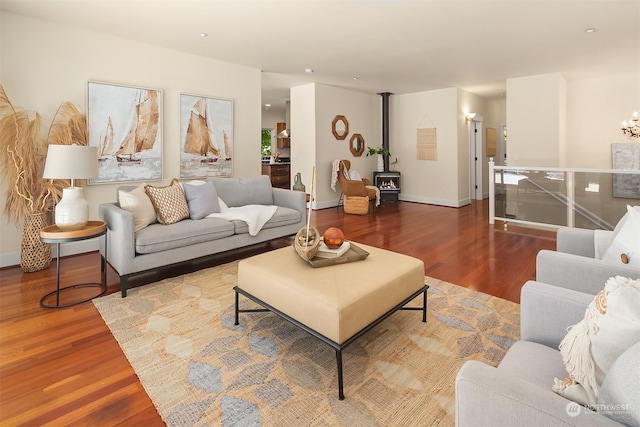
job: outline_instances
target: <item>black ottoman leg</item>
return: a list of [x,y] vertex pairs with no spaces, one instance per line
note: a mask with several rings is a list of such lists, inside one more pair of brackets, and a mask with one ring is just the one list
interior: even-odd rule
[[235,321],[234,325],[239,325],[239,294],[237,290],[235,290]]
[[338,374],[338,394],[339,400],[344,400],[345,398],[343,390],[343,373],[342,354],[342,350],[338,349],[336,349],[336,355]]

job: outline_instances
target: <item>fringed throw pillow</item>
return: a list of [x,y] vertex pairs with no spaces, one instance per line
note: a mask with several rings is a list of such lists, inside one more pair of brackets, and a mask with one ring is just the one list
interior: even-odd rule
[[558,394],[583,405],[596,405],[599,389],[609,369],[618,357],[634,344],[640,340],[640,281],[617,276],[608,280],[603,290],[599,292],[586,310],[584,319],[572,327],[560,344],[560,351],[569,376],[563,380],[555,379],[552,389]]

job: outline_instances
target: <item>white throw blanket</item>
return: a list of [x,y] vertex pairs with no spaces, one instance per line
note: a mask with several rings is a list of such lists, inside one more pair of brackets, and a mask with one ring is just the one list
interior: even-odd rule
[[331,183],[331,188],[334,192],[336,191],[337,177],[337,172],[338,174],[340,160],[335,159],[332,164]]
[[239,220],[247,223],[250,235],[253,236],[257,235],[267,221],[271,219],[278,207],[274,205],[246,205],[239,207],[231,207],[221,206],[221,212],[208,215],[207,217],[213,217],[222,218],[230,221],[233,220]]
[[378,187],[377,186],[373,186],[367,185],[368,186],[364,186],[368,189],[372,189],[375,191],[376,197],[375,205],[376,207],[380,205],[380,191]]

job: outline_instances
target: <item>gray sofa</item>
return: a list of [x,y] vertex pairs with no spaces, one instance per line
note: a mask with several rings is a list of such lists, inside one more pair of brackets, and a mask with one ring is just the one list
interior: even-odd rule
[[[215,186],[218,196],[230,207],[244,206],[249,204],[276,205],[277,209],[272,217],[254,237],[249,234],[247,223],[243,221],[218,218],[204,218],[199,220],[185,219],[170,225],[152,224],[134,233],[134,219],[132,213],[120,208],[117,203],[104,203],[99,206],[99,216],[107,225],[108,252],[107,257],[108,262],[120,276],[120,282],[122,298],[127,296],[127,280],[133,275],[223,252],[295,234],[301,228],[306,224],[306,202],[305,193],[285,189],[273,188],[267,175],[245,178],[209,178]],[[130,190],[136,187],[122,187],[118,189]]]
[[566,228],[559,231],[557,238],[557,251],[541,251],[537,258],[537,280],[526,282],[521,291],[521,338],[509,350],[497,368],[475,361],[466,361],[456,377],[456,426],[601,426],[640,425],[640,342],[621,355],[607,374],[600,392],[598,404],[625,409],[618,413],[603,411],[600,415],[585,408],[573,413],[568,406],[570,401],[552,391],[554,378],[565,378],[567,374],[558,347],[569,327],[583,319],[587,307],[610,276],[621,275],[636,279],[640,278],[640,271],[617,266],[593,258],[593,232]]

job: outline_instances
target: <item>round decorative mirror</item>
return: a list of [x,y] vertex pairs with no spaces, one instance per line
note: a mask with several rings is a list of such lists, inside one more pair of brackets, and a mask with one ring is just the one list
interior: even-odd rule
[[332,122],[332,132],[335,138],[339,140],[345,140],[349,132],[349,124],[346,118],[342,115],[336,115]]
[[350,139],[350,151],[354,157],[359,157],[363,154],[365,147],[365,141],[361,134],[355,132]]

